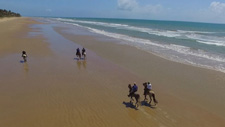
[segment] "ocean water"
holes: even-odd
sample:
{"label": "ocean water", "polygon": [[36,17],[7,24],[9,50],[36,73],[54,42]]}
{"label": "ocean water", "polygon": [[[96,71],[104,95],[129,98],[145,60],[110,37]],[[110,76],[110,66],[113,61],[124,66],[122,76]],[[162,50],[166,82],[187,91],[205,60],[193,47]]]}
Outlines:
{"label": "ocean water", "polygon": [[88,30],[91,32],[109,37],[111,38],[118,39],[121,43],[130,45],[146,51],[150,52],[167,59],[174,61],[215,70],[220,71],[225,73],[225,24],[198,23],[192,22],[167,21],[145,20],[123,19],[114,19],[92,18],[48,18],[51,20],[71,25],[72,26],[74,25]]}

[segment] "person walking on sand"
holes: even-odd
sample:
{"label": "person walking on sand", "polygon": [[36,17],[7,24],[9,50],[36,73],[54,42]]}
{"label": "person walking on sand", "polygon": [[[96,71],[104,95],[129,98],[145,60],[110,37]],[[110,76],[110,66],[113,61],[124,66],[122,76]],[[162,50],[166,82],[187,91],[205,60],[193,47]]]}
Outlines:
{"label": "person walking on sand", "polygon": [[135,82],[131,90],[130,91],[129,95],[127,96],[129,97],[135,94],[136,91],[137,93],[138,87]]}
{"label": "person walking on sand", "polygon": [[22,57],[24,60],[24,62],[27,62],[27,58],[26,60],[27,56],[26,51],[22,51]]}

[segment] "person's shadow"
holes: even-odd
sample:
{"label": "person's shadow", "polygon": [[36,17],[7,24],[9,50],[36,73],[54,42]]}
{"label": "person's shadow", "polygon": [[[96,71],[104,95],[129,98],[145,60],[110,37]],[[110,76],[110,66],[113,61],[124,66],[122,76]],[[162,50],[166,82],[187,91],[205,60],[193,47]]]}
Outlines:
{"label": "person's shadow", "polygon": [[127,107],[125,108],[129,108],[133,109],[138,110],[137,107],[130,102],[127,102],[123,101],[123,104]]}

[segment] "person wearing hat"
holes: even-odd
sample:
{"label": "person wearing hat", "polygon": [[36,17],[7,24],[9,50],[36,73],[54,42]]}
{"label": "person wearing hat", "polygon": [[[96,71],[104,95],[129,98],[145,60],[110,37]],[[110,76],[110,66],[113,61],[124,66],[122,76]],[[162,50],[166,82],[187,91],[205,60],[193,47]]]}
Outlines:
{"label": "person wearing hat", "polygon": [[129,97],[133,95],[133,93],[134,95],[136,91],[137,93],[138,87],[134,81],[134,84],[131,91],[130,90],[130,94],[127,96]]}

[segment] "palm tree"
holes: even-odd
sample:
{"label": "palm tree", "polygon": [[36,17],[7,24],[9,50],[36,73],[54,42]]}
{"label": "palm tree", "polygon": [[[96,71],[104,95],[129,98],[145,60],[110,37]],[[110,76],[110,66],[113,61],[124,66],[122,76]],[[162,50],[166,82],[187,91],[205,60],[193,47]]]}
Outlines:
{"label": "palm tree", "polygon": [[2,10],[4,9],[0,9],[0,17],[20,17],[22,16],[18,13],[12,12],[11,10],[7,11],[6,9]]}

